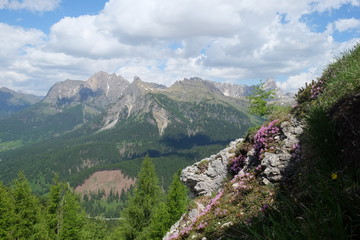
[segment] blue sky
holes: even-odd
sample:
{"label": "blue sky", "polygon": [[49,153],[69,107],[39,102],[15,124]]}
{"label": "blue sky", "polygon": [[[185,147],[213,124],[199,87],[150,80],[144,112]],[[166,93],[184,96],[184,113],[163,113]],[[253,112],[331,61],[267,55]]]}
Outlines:
{"label": "blue sky", "polygon": [[253,84],[268,78],[274,78],[280,87],[287,91],[295,91],[306,82],[316,78],[329,63],[342,52],[352,48],[356,43],[360,42],[360,0],[259,0],[255,1],[239,0],[111,0],[0,0],[0,87],[4,86],[16,90],[43,95],[54,83],[68,79],[86,80],[97,71],[104,71],[121,75],[131,81],[134,76],[139,76],[145,81],[169,85],[178,80],[195,76],[216,81],[243,84]]}
{"label": "blue sky", "polygon": [[82,15],[95,15],[99,13],[104,7],[107,1],[103,0],[63,0],[59,1],[59,5],[52,11],[36,11],[29,9],[25,8],[21,9],[12,9],[6,8],[0,9],[0,22],[6,23],[11,25],[24,27],[27,28],[37,28],[45,33],[49,33],[51,26],[65,17],[78,17]]}

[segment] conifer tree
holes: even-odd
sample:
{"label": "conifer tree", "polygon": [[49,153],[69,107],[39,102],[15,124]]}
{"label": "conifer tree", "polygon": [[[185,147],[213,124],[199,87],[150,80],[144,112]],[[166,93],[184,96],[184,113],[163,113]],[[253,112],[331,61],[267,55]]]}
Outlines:
{"label": "conifer tree", "polygon": [[49,233],[49,235],[51,239],[55,239],[57,238],[60,231],[61,226],[61,222],[62,202],[67,188],[66,184],[59,182],[58,177],[59,179],[58,175],[56,175],[53,180],[53,184],[50,188],[50,191],[48,197],[46,212],[46,221]]}
{"label": "conifer tree", "polygon": [[15,224],[15,239],[22,239],[33,240],[49,239],[48,234],[46,229],[45,218],[42,214],[43,212],[40,206],[38,199],[32,194],[30,185],[23,172],[19,172],[18,177],[14,183],[14,188],[12,192],[15,202],[15,212],[17,216],[17,220]]}
{"label": "conifer tree", "polygon": [[15,228],[14,226],[16,222],[15,208],[13,199],[10,194],[7,188],[0,181],[0,239],[14,239],[14,235]]}
{"label": "conifer tree", "polygon": [[105,220],[101,219],[88,219],[82,229],[82,238],[85,240],[100,240],[107,239],[108,234],[107,230],[108,230],[106,225]]}
{"label": "conifer tree", "polygon": [[165,201],[161,201],[154,210],[153,214],[152,215],[151,220],[148,226],[144,228],[137,238],[137,239],[142,240],[146,240],[150,239],[155,240],[161,240],[168,230],[170,229],[171,225],[169,219],[169,215],[167,206]]}
{"label": "conifer tree", "polygon": [[134,190],[134,194],[129,198],[127,207],[123,210],[122,219],[119,229],[117,231],[123,239],[127,239],[132,240],[137,238],[143,230],[143,229],[149,225],[154,210],[158,204],[160,200],[161,189],[160,188],[158,179],[156,175],[155,168],[153,164],[148,156],[146,156],[142,164],[142,166],[137,178],[136,185]]}
{"label": "conifer tree", "polygon": [[168,207],[169,219],[169,227],[180,219],[181,215],[186,211],[189,200],[188,195],[188,191],[186,187],[180,180],[180,176],[181,172],[179,170],[175,175],[174,173],[173,179],[168,191],[166,205]]}
{"label": "conifer tree", "polygon": [[81,231],[83,226],[85,222],[85,214],[80,205],[80,202],[77,195],[75,194],[69,189],[66,193],[63,199],[62,214],[61,212],[62,218],[60,231],[59,238],[61,240],[76,240],[81,239]]}

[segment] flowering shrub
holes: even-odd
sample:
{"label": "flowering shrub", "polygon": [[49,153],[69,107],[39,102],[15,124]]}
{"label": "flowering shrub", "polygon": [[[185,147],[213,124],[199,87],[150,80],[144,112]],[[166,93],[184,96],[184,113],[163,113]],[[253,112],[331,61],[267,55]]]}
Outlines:
{"label": "flowering shrub", "polygon": [[324,80],[320,79],[320,80],[311,86],[311,99],[315,99],[319,96],[318,95],[322,93],[324,88]]}
{"label": "flowering shrub", "polygon": [[230,160],[229,167],[230,172],[235,175],[244,167],[246,159],[246,156],[245,156],[241,154],[240,155]]}
{"label": "flowering shrub", "polygon": [[197,227],[197,230],[201,230],[205,228],[208,224],[207,222],[201,221]]}
{"label": "flowering shrub", "polygon": [[235,195],[237,195],[241,193],[245,193],[249,191],[252,188],[250,184],[249,183],[253,178],[254,180],[254,175],[249,173],[245,173],[242,171],[241,170],[231,181],[232,185]]}
{"label": "flowering shrub", "polygon": [[214,211],[215,216],[218,217],[222,217],[227,215],[228,213],[229,212],[225,209],[222,209],[218,207],[218,209],[217,207]]}
{"label": "flowering shrub", "polygon": [[255,157],[257,157],[260,161],[263,157],[264,152],[270,152],[275,150],[274,146],[272,146],[272,143],[274,143],[274,137],[280,133],[280,128],[275,124],[280,120],[272,120],[267,126],[263,126],[259,129],[255,135],[254,139],[254,143]]}
{"label": "flowering shrub", "polygon": [[260,164],[254,169],[256,175],[257,175],[263,172],[265,167]]}
{"label": "flowering shrub", "polygon": [[191,223],[180,231],[180,233],[176,233],[167,238],[167,240],[172,240],[180,238],[189,234],[190,232],[191,231],[195,229],[199,230],[203,229],[207,226],[207,222],[203,221],[200,222],[197,226],[195,225],[199,219],[203,216],[207,214],[218,201],[220,199],[224,192],[222,189],[214,198],[212,198],[210,202],[204,209],[196,218],[192,219]]}

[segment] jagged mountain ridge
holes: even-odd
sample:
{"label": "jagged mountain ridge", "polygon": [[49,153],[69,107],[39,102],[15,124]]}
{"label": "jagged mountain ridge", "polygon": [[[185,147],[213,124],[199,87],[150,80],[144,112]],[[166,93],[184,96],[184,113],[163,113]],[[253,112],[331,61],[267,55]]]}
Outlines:
{"label": "jagged mountain ridge", "polygon": [[247,102],[239,98],[225,96],[212,82],[196,78],[179,81],[170,87],[144,82],[137,77],[130,83],[120,76],[99,72],[86,81],[74,80],[67,80],[54,85],[43,100],[29,108],[0,121],[0,178],[4,181],[12,179],[21,166],[31,179],[43,176],[50,181],[54,172],[59,172],[62,178],[75,185],[80,184],[82,180],[97,169],[121,169],[127,174],[136,174],[136,161],[147,154],[156,159],[161,166],[165,179],[171,177],[172,173],[211,152],[216,151],[229,141],[246,132],[249,127],[257,123],[256,119],[246,113]]}
{"label": "jagged mountain ridge", "polygon": [[[196,102],[216,100],[226,103],[232,102],[234,107],[243,106],[240,100],[245,100],[245,97],[251,94],[254,86],[249,86],[215,82],[201,79],[196,77],[175,82],[172,86],[168,87],[154,83],[149,83],[142,81],[139,77],[135,77],[133,82],[130,83],[122,77],[115,74],[108,74],[104,72],[98,72],[91,77],[86,81],[67,80],[56,84],[52,87],[43,101],[59,108],[63,108],[69,104],[75,104],[84,103],[91,108],[96,109],[98,114],[106,112],[105,115],[103,129],[108,129],[114,126],[118,122],[119,116],[126,112],[129,116],[134,107],[144,107],[144,102],[137,106],[135,103],[140,103],[140,99],[146,94],[151,93],[163,94],[173,99],[187,102],[192,101]],[[269,79],[264,84],[266,89],[276,89],[276,101],[291,101],[290,97],[282,92],[276,85],[275,80]],[[237,98],[230,101],[228,97]]]}

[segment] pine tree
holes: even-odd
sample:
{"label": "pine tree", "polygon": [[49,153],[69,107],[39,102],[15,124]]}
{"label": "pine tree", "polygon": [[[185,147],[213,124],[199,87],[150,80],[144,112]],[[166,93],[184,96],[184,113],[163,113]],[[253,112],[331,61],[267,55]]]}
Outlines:
{"label": "pine tree", "polygon": [[82,238],[86,240],[100,240],[107,239],[108,234],[107,230],[108,230],[106,225],[105,220],[100,219],[98,220],[92,219],[88,219],[82,229]]}
{"label": "pine tree", "polygon": [[46,221],[49,233],[50,238],[55,240],[58,236],[61,226],[61,220],[60,218],[62,209],[62,201],[66,192],[67,186],[63,183],[59,182],[58,177],[58,175],[56,175],[53,180],[53,184],[50,188],[50,191],[48,197],[46,212]]}
{"label": "pine tree", "polygon": [[181,215],[186,211],[189,200],[188,195],[188,191],[186,187],[180,180],[180,176],[181,172],[179,170],[175,175],[174,173],[173,179],[168,191],[166,205],[168,207],[169,219],[169,227],[180,219]]}
{"label": "pine tree", "polygon": [[128,240],[136,239],[140,234],[143,229],[149,225],[154,210],[158,204],[160,200],[161,189],[160,188],[158,179],[156,175],[155,168],[153,164],[148,156],[146,156],[142,164],[142,166],[138,176],[133,196],[129,198],[127,207],[125,208],[121,217],[123,218],[117,231],[121,236],[117,236]]}
{"label": "pine tree", "polygon": [[15,212],[17,216],[17,220],[14,226],[15,228],[15,239],[34,239],[38,240],[45,239],[49,239],[48,234],[46,229],[45,218],[42,214],[43,212],[41,208],[40,204],[37,198],[32,194],[30,185],[23,172],[20,172],[17,178],[14,183],[14,188],[12,192],[15,202]]}
{"label": "pine tree", "polygon": [[151,218],[150,224],[146,227],[142,231],[137,238],[139,240],[146,240],[150,239],[155,240],[161,240],[166,233],[170,228],[171,224],[169,224],[170,222],[169,217],[168,208],[165,201],[161,201],[157,206],[154,210],[154,211]]}
{"label": "pine tree", "polygon": [[14,201],[7,188],[0,181],[0,239],[14,239],[14,235],[13,235],[15,230],[14,226],[16,222],[15,208]]}
{"label": "pine tree", "polygon": [[85,214],[80,205],[79,197],[73,193],[69,188],[63,199],[63,203],[61,217],[61,224],[59,238],[61,240],[76,240],[81,239],[81,231],[83,226],[85,222]]}

